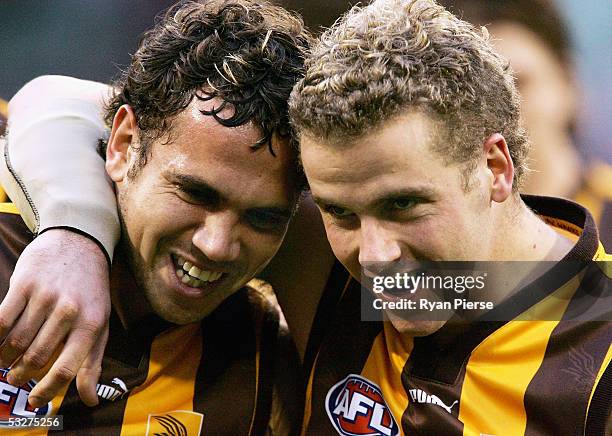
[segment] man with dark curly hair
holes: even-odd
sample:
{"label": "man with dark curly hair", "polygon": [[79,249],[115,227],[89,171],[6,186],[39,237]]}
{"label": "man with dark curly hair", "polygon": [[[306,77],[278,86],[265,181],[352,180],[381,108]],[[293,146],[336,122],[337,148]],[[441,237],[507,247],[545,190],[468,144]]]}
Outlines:
{"label": "man with dark curly hair", "polygon": [[[299,362],[276,304],[270,301],[265,283],[251,281],[278,250],[303,184],[297,170],[297,154],[289,133],[287,102],[292,86],[303,73],[303,60],[310,38],[301,21],[282,8],[254,0],[181,2],[146,33],[129,67],[115,85],[104,115],[111,133],[102,143],[107,176],[113,181],[115,193],[103,192],[97,197],[116,197],[122,234],[110,270],[111,299],[91,296],[88,305],[105,307],[110,316],[109,332],[97,330],[95,335],[69,334],[65,326],[78,319],[86,326],[101,325],[85,307],[53,302],[40,293],[33,296],[53,305],[49,319],[40,311],[27,308],[19,320],[34,324],[45,352],[20,356],[18,341],[10,334],[2,344],[2,399],[10,405],[10,412],[1,417],[3,426],[15,426],[18,418],[63,415],[63,431],[69,434],[248,434],[288,434],[299,421],[301,399]],[[18,258],[33,237],[25,224],[35,222],[39,213],[48,213],[36,198],[16,195],[12,197],[18,207],[4,203],[0,217],[0,287],[5,293]],[[109,92],[105,86],[54,77],[56,88],[89,88],[94,100]],[[56,392],[76,375],[79,366],[65,356],[93,346],[93,354],[82,367],[76,384]],[[73,266],[106,282],[108,271],[85,262]],[[10,292],[2,303],[17,320],[23,308]],[[97,210],[97,222],[114,221],[114,213]],[[29,123],[45,123],[44,116],[28,109]],[[35,233],[54,226],[37,223]],[[70,102],[61,109],[64,113],[76,109]],[[94,408],[86,408],[78,399],[79,390],[86,403]],[[64,346],[59,357],[52,356],[57,346]],[[89,173],[72,183],[87,183]],[[24,181],[9,168],[16,184]],[[83,158],[98,160],[93,152]],[[82,129],[96,129],[84,122]],[[19,129],[10,132],[18,139]],[[98,241],[105,247],[110,239]]]}

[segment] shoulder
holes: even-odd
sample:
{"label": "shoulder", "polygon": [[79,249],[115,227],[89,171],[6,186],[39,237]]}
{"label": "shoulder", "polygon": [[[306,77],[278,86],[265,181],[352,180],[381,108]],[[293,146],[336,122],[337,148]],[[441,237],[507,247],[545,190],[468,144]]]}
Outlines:
{"label": "shoulder", "polygon": [[8,250],[17,258],[23,250],[33,239],[33,235],[26,226],[14,205],[10,203],[0,203],[0,243],[3,253]]}
{"label": "shoulder", "polygon": [[8,113],[8,104],[5,100],[1,99],[0,100],[0,135],[3,135],[5,132]]}
{"label": "shoulder", "polygon": [[230,340],[237,340],[242,343],[248,343],[250,338],[256,343],[260,342],[262,333],[266,336],[265,340],[273,340],[271,336],[277,337],[281,330],[285,330],[282,320],[282,312],[275,300],[274,293],[271,286],[262,280],[253,279],[242,288],[224,300],[216,310],[203,320],[206,329],[214,329]]}
{"label": "shoulder", "polygon": [[6,291],[8,288],[9,281],[18,258],[27,245],[32,241],[34,235],[32,235],[12,204],[6,203],[0,203],[0,290]]}
{"label": "shoulder", "polygon": [[254,278],[245,285],[248,298],[254,317],[257,318],[261,317],[279,323],[282,316],[282,313],[274,291],[271,285],[265,281],[260,279]]}
{"label": "shoulder", "polygon": [[259,347],[276,349],[280,341],[293,343],[289,328],[275,294],[273,287],[265,281],[255,278],[250,281],[245,287],[245,294],[248,302],[250,318],[253,326]]}

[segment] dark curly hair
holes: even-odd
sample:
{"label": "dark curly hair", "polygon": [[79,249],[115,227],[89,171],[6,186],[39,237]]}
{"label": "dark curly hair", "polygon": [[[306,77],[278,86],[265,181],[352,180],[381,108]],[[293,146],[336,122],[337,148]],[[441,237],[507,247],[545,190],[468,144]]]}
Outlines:
{"label": "dark curly hair", "polygon": [[[285,136],[290,134],[287,111],[287,101],[293,86],[304,73],[303,65],[305,53],[312,39],[300,18],[282,8],[263,1],[249,0],[205,0],[201,1],[182,1],[168,10],[152,29],[144,34],[129,67],[114,84],[116,92],[106,109],[105,121],[110,126],[117,111],[123,104],[129,104],[135,113],[141,137],[138,153],[137,169],[145,165],[152,141],[171,131],[173,117],[186,108],[194,98],[205,100],[220,98],[223,103],[210,111],[201,111],[206,115],[213,116],[222,126],[233,127],[253,121],[263,132],[262,138],[251,147],[257,149],[267,144],[272,154],[271,137],[275,133]],[[234,110],[229,118],[218,116],[228,104]]]}

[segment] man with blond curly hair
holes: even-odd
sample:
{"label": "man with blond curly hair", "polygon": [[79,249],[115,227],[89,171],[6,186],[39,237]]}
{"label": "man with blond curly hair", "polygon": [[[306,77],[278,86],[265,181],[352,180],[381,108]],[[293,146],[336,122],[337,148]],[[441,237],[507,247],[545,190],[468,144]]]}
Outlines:
{"label": "man with blond curly hair", "polygon": [[[519,195],[519,189],[525,174],[528,142],[519,120],[519,98],[509,66],[490,46],[487,32],[460,20],[430,0],[378,0],[362,8],[355,8],[320,37],[306,62],[306,75],[294,88],[290,101],[290,116],[300,142],[301,159],[313,198],[319,207],[334,255],[366,289],[360,301],[349,281],[318,353],[308,386],[307,428],[315,435],[333,428],[341,435],[356,434],[409,434],[602,434],[610,408],[609,390],[612,325],[609,307],[596,317],[575,318],[589,307],[583,293],[601,291],[599,304],[610,304],[610,269],[607,261],[595,266],[591,260],[609,260],[597,238],[597,229],[588,211],[566,200]],[[368,292],[373,281],[415,268],[433,274],[448,261],[474,262],[489,273],[483,298],[492,304],[484,311],[471,313],[468,304],[448,314],[415,314],[399,304],[422,302],[404,292]],[[364,307],[380,308],[385,322],[364,322]],[[423,284],[415,290],[417,296],[428,296]],[[571,374],[570,384],[561,380]]]}

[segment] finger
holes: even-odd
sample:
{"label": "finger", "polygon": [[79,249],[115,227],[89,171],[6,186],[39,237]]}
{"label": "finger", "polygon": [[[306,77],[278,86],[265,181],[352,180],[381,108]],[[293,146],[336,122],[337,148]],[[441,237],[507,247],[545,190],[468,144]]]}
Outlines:
{"label": "finger", "polygon": [[0,342],[4,339],[23,311],[26,306],[27,301],[27,297],[24,292],[18,292],[15,287],[11,286],[6,296],[0,305]]}
{"label": "finger", "polygon": [[0,346],[0,363],[3,367],[10,366],[16,359],[20,357],[29,346],[41,327],[45,319],[46,312],[42,310],[35,303],[31,302],[26,307],[12,330]]}
{"label": "finger", "polygon": [[8,378],[9,383],[17,386],[22,384],[34,377],[48,364],[54,354],[58,352],[65,338],[72,326],[72,320],[66,317],[61,310],[54,310],[51,315],[44,323],[37,335],[29,347],[23,354],[22,358],[11,367]]}
{"label": "finger", "polygon": [[45,376],[37,383],[28,396],[28,401],[32,407],[40,407],[50,401],[73,380],[82,364],[90,351],[94,347],[99,335],[83,334],[78,334],[74,333],[69,336],[65,345],[60,355]]}
{"label": "finger", "polygon": [[80,397],[85,404],[91,407],[97,405],[99,401],[96,388],[102,369],[102,363],[106,344],[108,337],[108,325],[102,334],[95,343],[93,348],[83,363],[77,374],[77,388]]}

